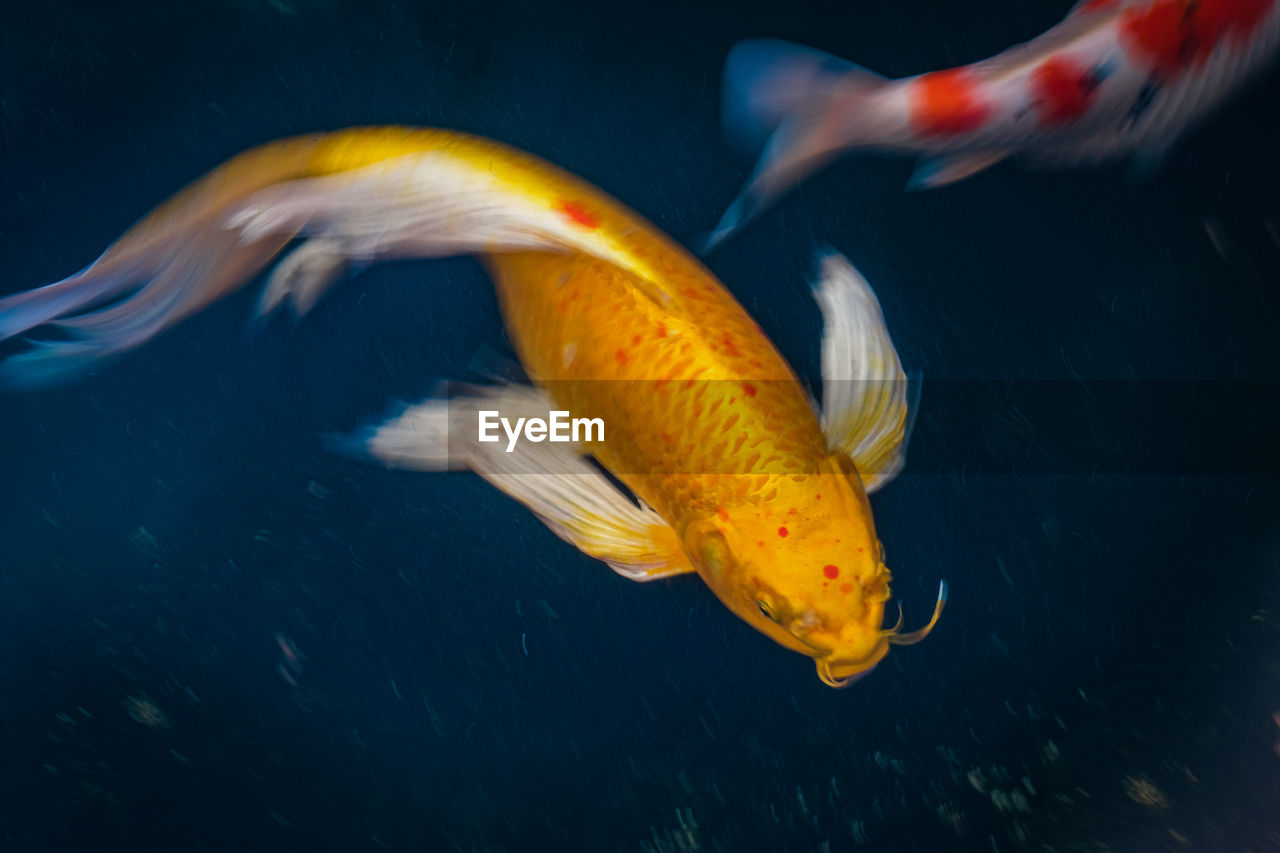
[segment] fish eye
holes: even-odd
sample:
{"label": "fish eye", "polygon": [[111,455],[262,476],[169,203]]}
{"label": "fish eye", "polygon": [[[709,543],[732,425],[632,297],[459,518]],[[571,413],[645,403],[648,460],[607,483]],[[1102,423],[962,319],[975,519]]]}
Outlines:
{"label": "fish eye", "polygon": [[776,621],[776,618],[767,602],[762,599],[759,599],[755,602],[759,611],[763,616],[771,621]]}

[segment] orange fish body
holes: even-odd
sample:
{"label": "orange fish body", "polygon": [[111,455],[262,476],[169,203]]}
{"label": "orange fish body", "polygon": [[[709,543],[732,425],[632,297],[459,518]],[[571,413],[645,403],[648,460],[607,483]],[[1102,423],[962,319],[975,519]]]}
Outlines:
{"label": "orange fish body", "polygon": [[[858,637],[845,642],[854,664],[873,665],[888,649],[880,629],[890,576],[881,562],[868,502],[848,459],[831,460],[819,422],[790,367],[743,309],[709,273],[681,251],[671,246],[666,281],[675,288],[674,306],[658,306],[615,268],[594,258],[565,259],[544,254],[497,255],[490,258],[508,329],[523,365],[565,410],[600,416],[605,424],[629,425],[617,441],[610,437],[592,454],[667,522],[687,559],[729,608],[780,643],[804,654],[837,646],[842,625],[820,623],[813,599],[820,597],[844,622],[856,614]],[[750,559],[749,567],[709,554],[708,537],[722,537],[729,553]],[[789,631],[779,623],[809,614],[810,624]]]}
{"label": "orange fish body", "polygon": [[[889,580],[866,496],[900,469],[907,422],[904,377],[871,290],[842,258],[827,258],[818,294],[829,329],[823,348],[825,412],[816,411],[790,366],[731,294],[687,251],[602,192],[540,160],[490,141],[437,129],[367,128],[286,140],[242,154],[158,208],[81,273],[46,287],[0,299],[0,339],[50,322],[71,333],[71,340],[44,341],[0,365],[0,378],[19,386],[45,385],[128,350],[245,283],[293,241],[304,238],[271,272],[259,310],[265,314],[286,301],[302,314],[351,266],[390,258],[480,254],[495,281],[507,329],[533,386],[496,386],[422,403],[351,441],[348,446],[391,465],[428,470],[468,467],[532,510],[563,538],[632,579],[647,580],[695,571],[737,615],[782,645],[815,658],[823,681],[838,687],[871,670],[893,643],[915,642],[937,622],[910,635],[881,627]],[[528,443],[516,454],[477,435],[478,418],[488,409],[527,413],[541,408],[598,417],[607,433],[597,444]],[[588,455],[629,489],[638,504],[585,459]]]}

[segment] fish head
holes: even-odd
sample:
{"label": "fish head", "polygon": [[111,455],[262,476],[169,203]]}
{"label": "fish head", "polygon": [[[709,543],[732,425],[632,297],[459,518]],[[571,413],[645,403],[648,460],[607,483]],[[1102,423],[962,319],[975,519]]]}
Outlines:
{"label": "fish head", "polygon": [[849,456],[838,454],[825,460],[819,473],[776,477],[762,493],[768,497],[716,509],[715,513],[690,525],[685,534],[686,553],[717,596],[744,621],[782,646],[815,659],[820,679],[832,687],[846,687],[872,671],[893,645],[919,641],[933,626],[908,636],[883,626],[885,607],[890,598],[890,575],[862,482]]}

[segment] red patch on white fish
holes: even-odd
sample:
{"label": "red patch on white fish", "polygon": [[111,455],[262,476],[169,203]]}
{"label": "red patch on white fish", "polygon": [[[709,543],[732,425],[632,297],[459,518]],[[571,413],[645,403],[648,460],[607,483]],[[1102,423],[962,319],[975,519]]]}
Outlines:
{"label": "red patch on white fish", "polygon": [[1035,68],[1031,75],[1030,86],[1036,105],[1040,124],[1048,126],[1059,125],[1077,119],[1089,109],[1097,99],[1098,82],[1092,70],[1074,59],[1063,56],[1053,56]]}
{"label": "red patch on white fish", "polygon": [[950,69],[922,75],[915,80],[911,90],[910,123],[916,132],[929,136],[957,135],[975,130],[991,117],[993,109],[982,97],[978,81],[966,69]]}
{"label": "red patch on white fish", "polygon": [[1215,45],[1225,39],[1238,46],[1245,44],[1266,18],[1274,5],[1274,0],[1202,0],[1194,6],[1193,24],[1200,39]]}
{"label": "red patch on white fish", "polygon": [[1128,51],[1142,64],[1168,78],[1177,77],[1194,57],[1196,47],[1189,42],[1190,31],[1182,0],[1166,0],[1149,6],[1131,9],[1123,17],[1120,33]]}
{"label": "red patch on white fish", "polygon": [[1274,0],[1162,0],[1151,5],[1132,9],[1124,14],[1121,25],[1121,39],[1137,61],[1167,78],[1174,78],[1203,64],[1222,41],[1238,46],[1244,44],[1263,21],[1274,4]]}

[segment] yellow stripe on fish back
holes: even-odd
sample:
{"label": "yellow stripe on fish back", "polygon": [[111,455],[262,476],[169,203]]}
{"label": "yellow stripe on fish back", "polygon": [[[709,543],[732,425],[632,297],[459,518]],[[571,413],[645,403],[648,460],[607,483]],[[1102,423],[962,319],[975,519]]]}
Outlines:
{"label": "yellow stripe on fish back", "polygon": [[485,259],[497,283],[507,327],[524,367],[561,407],[604,419],[606,444],[588,449],[611,471],[680,530],[684,521],[730,506],[767,500],[779,477],[817,473],[827,447],[819,423],[791,368],[747,313],[715,278],[694,260],[672,265],[663,284],[671,304],[659,305],[625,272],[595,258],[535,253],[494,255]]}

